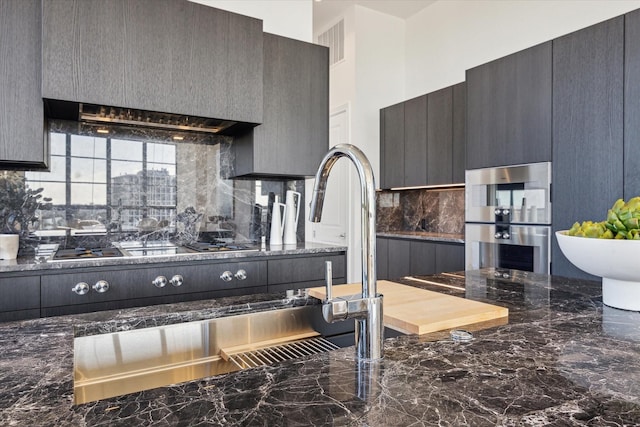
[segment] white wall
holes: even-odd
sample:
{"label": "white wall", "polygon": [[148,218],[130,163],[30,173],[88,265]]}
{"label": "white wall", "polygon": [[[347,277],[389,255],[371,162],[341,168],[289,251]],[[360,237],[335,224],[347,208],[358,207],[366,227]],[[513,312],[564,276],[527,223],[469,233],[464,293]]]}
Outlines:
{"label": "white wall", "polygon": [[427,7],[406,21],[406,85],[405,100],[465,80],[465,70],[622,14],[640,7],[640,1],[634,0],[579,0],[536,0],[525,1],[515,0],[486,1],[440,0]]}
{"label": "white wall", "polygon": [[189,0],[191,1],[263,20],[263,31],[274,34],[308,42],[312,42],[313,28],[313,0],[307,0],[237,0]]}

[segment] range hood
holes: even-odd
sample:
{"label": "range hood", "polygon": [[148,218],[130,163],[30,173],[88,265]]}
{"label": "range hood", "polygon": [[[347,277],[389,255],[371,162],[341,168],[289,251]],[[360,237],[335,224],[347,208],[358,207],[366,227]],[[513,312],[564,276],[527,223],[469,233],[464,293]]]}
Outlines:
{"label": "range hood", "polygon": [[241,123],[233,121],[178,114],[158,112],[129,108],[56,100],[45,99],[45,110],[47,117],[51,118],[101,124],[116,124],[120,125],[192,132],[201,132],[222,135],[232,135],[244,130],[255,126],[255,124]]}

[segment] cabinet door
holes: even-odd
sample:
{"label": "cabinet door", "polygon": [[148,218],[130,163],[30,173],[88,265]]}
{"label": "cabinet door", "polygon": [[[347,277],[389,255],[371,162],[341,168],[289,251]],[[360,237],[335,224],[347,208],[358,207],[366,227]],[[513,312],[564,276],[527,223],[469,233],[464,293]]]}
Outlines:
{"label": "cabinet door", "polygon": [[283,285],[303,287],[308,287],[322,285],[325,283],[326,261],[332,261],[332,276],[335,284],[344,283],[346,276],[346,258],[345,254],[333,255],[328,255],[305,257],[298,256],[282,259],[268,260],[268,284],[270,289],[275,285]]}
{"label": "cabinet door", "polygon": [[410,241],[406,240],[402,240],[388,239],[388,276],[391,280],[406,276],[411,274],[410,251]]}
{"label": "cabinet door", "polygon": [[428,118],[427,122],[428,144],[428,178],[426,183],[430,185],[448,184],[452,183],[453,152],[452,130],[453,124],[453,91],[451,86],[428,94]]}
{"label": "cabinet door", "polygon": [[466,74],[467,88],[467,169],[546,161],[551,161],[551,88],[552,78],[551,57],[552,42],[547,42],[469,70]]}
{"label": "cabinet door", "polygon": [[271,34],[264,33],[264,123],[234,140],[232,147],[235,157],[233,177],[268,176],[313,177],[323,157],[329,149],[329,79],[328,48]]}
{"label": "cabinet door", "polygon": [[638,143],[638,135],[640,135],[640,92],[640,9],[625,15],[625,27],[624,80],[624,200],[640,195],[640,143]]}
{"label": "cabinet door", "polygon": [[[590,219],[597,220],[604,217],[615,200],[623,195],[623,64],[624,60],[623,17],[618,17],[573,33],[553,41],[553,190],[552,218],[554,231],[569,228],[573,222]],[[574,277],[593,277],[586,274],[571,265],[562,254],[554,238],[552,249],[552,274]]]}
{"label": "cabinet door", "polygon": [[380,188],[386,189],[404,186],[404,172],[405,168],[404,159],[404,103],[400,103],[381,110],[381,162],[384,166],[381,170]]}
{"label": "cabinet door", "polygon": [[427,95],[418,97],[404,102],[404,175],[403,186],[419,186],[424,185],[428,182],[427,175],[428,164],[427,145],[427,120],[428,115],[427,100]]}
{"label": "cabinet door", "polygon": [[41,8],[39,0],[2,0],[0,4],[0,55],[2,62],[0,69],[0,169],[34,169],[47,168],[49,161],[48,145],[43,126],[44,116],[40,86],[41,76]]}
{"label": "cabinet door", "polygon": [[388,249],[388,239],[384,238],[376,238],[376,270],[377,279],[381,280],[385,280],[389,278],[388,271],[388,258],[389,254]]}
{"label": "cabinet door", "polygon": [[29,276],[27,277],[4,277],[0,278],[0,321],[18,320],[39,317],[40,313],[40,276]]}
{"label": "cabinet door", "polygon": [[453,124],[452,147],[452,183],[465,183],[466,153],[466,113],[467,109],[466,92],[466,83],[462,82],[453,86]]}
{"label": "cabinet door", "polygon": [[42,89],[44,98],[81,102],[255,123],[262,122],[262,21],[182,0],[44,0],[42,33],[43,47],[43,64]]}
{"label": "cabinet door", "polygon": [[411,241],[410,244],[410,275],[427,275],[435,273],[435,250],[436,244],[431,242]]}
{"label": "cabinet door", "polygon": [[435,251],[435,273],[462,271],[465,269],[465,249],[464,244],[457,244],[437,243]]}

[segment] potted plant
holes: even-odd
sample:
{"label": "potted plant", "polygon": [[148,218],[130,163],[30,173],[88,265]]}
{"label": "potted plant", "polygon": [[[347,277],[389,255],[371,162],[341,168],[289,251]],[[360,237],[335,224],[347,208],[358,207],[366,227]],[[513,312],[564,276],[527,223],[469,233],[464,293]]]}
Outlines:
{"label": "potted plant", "polygon": [[31,229],[37,228],[38,222],[37,211],[50,208],[51,204],[51,199],[42,196],[43,188],[31,189],[25,184],[24,173],[3,170],[0,174],[0,259],[15,259],[19,248],[26,249],[26,239]]}

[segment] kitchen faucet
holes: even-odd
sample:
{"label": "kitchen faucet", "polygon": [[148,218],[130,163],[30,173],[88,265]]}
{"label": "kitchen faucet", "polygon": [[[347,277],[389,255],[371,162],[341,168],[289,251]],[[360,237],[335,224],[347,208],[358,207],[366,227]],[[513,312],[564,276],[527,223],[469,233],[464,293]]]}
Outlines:
{"label": "kitchen faucet", "polygon": [[327,269],[326,298],[323,304],[323,314],[326,321],[330,323],[351,318],[356,319],[355,332],[356,352],[358,359],[379,359],[383,357],[383,312],[382,307],[383,299],[382,295],[377,294],[376,273],[376,249],[375,245],[376,221],[375,187],[373,172],[369,161],[361,150],[351,144],[340,144],[335,146],[325,155],[316,173],[310,211],[310,221],[319,222],[321,217],[327,180],[333,166],[340,157],[348,157],[356,167],[360,181],[361,192],[362,276],[362,290],[361,295],[353,295],[332,299],[331,267],[328,262]]}

